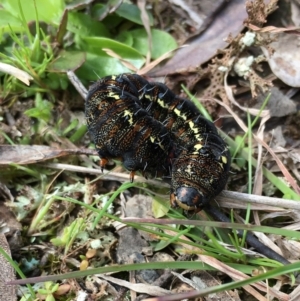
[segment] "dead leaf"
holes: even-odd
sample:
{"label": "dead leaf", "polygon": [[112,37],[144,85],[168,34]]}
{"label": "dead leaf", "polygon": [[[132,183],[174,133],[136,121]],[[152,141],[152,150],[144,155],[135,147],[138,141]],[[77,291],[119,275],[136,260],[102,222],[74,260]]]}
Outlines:
{"label": "dead leaf", "polygon": [[276,51],[271,55],[266,47],[261,47],[262,50],[267,59],[271,69],[276,76],[281,80],[288,85],[292,87],[300,87],[300,39],[299,35],[281,33],[276,36],[278,38],[273,42],[269,45]]}
{"label": "dead leaf", "polygon": [[229,35],[236,36],[242,29],[244,27],[243,22],[247,15],[245,8],[245,0],[232,0],[222,9],[216,15],[208,28],[198,36],[190,41],[186,41],[187,47],[179,49],[172,58],[168,61],[166,65],[149,73],[149,75],[154,77],[163,76],[185,70],[195,68],[207,61],[215,55],[218,49],[224,49],[228,44],[224,41]]}
{"label": "dead leaf", "polygon": [[62,156],[71,155],[78,155],[82,154],[91,155],[98,155],[95,151],[87,149],[58,149],[46,146],[38,145],[13,145],[15,146],[9,145],[0,145],[0,165],[19,164],[30,164],[48,160]]}
{"label": "dead leaf", "polygon": [[281,117],[297,113],[298,109],[296,103],[287,96],[280,91],[278,87],[271,87],[270,92],[266,93],[259,95],[257,99],[258,103],[257,104],[257,108],[260,108],[262,104],[268,95],[270,93],[272,93],[271,94],[266,107],[269,111],[270,117]]}
{"label": "dead leaf", "polygon": [[96,275],[99,277],[116,284],[120,286],[122,286],[140,293],[145,293],[149,295],[160,296],[169,295],[170,291],[157,286],[149,285],[150,284],[135,283],[131,283],[127,281],[116,278],[113,277],[100,274],[101,275]]}

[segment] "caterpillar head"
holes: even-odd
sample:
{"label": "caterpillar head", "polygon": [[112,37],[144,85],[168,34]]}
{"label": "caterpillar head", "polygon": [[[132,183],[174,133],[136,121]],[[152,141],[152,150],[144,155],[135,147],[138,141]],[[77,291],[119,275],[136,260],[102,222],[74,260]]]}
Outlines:
{"label": "caterpillar head", "polygon": [[196,189],[192,187],[188,187],[182,186],[177,188],[175,192],[171,193],[170,197],[170,201],[171,205],[174,209],[179,207],[187,211],[198,211],[202,210],[209,201],[209,199]]}

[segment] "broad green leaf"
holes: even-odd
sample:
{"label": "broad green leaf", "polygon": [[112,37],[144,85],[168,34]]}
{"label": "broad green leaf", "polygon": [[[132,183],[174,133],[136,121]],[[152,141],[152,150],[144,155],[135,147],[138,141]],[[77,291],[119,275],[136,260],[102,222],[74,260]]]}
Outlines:
{"label": "broad green leaf", "polygon": [[21,20],[12,15],[11,13],[5,10],[1,9],[0,10],[0,29],[2,33],[7,32],[8,32],[12,29],[15,32],[20,32],[24,30],[24,29],[21,23]]}
{"label": "broad green leaf", "polygon": [[134,42],[133,36],[131,32],[125,31],[123,32],[118,35],[116,39],[120,42],[127,45],[128,46],[132,47]]}
{"label": "broad green leaf", "polygon": [[69,12],[68,16],[68,20],[67,29],[72,32],[77,34],[80,36],[92,36],[109,37],[109,33],[105,26],[100,22],[91,18],[91,16],[78,12]]}
{"label": "broad green leaf", "polygon": [[[169,210],[169,206],[162,203],[165,203],[165,199],[163,199],[155,195],[154,200],[152,203],[152,211],[154,215],[155,218],[160,218],[166,215]],[[159,199],[160,201],[157,200]]]}
{"label": "broad green leaf", "polygon": [[62,50],[59,54],[57,58],[50,63],[48,67],[48,71],[55,72],[66,72],[69,70],[75,70],[81,66],[84,63],[86,55],[84,52],[76,51],[68,51]]}
{"label": "broad green leaf", "polygon": [[240,147],[241,149],[245,147],[245,145],[243,137],[239,135],[238,134],[235,138],[235,142],[239,145],[240,145]]}
{"label": "broad green leaf", "polygon": [[48,88],[52,90],[56,90],[60,89],[65,90],[68,86],[69,81],[68,80],[65,74],[50,72],[49,72],[43,80],[43,82]]}
{"label": "broad green leaf", "polygon": [[[127,3],[122,3],[115,13],[121,17],[122,17],[131,21],[138,24],[143,25],[143,23],[141,17],[141,13],[138,7],[135,5]],[[153,16],[148,13],[150,24],[151,27],[153,24]]]}
{"label": "broad green leaf", "polygon": [[[112,17],[114,15],[121,17],[118,21],[125,19],[137,24],[142,25],[143,25],[143,23],[141,17],[141,13],[139,9],[136,5],[128,3],[122,3],[118,9],[116,10],[114,14],[109,14],[104,20],[104,22],[106,22],[108,18]],[[111,8],[111,4],[110,6],[108,2],[106,5],[102,4],[98,4],[94,5],[92,9],[92,16],[98,19],[107,11]],[[148,13],[151,27],[153,24],[153,19],[152,14]]]}
{"label": "broad green leaf", "polygon": [[[156,59],[168,52],[177,48],[177,44],[174,38],[169,34],[165,32],[160,30],[153,29],[151,30],[152,36],[152,43],[151,58]],[[148,36],[145,30],[143,29],[138,29],[130,31],[134,39],[133,48],[137,50],[144,55],[146,55],[148,50]]]}
{"label": "broad green leaf", "polygon": [[[82,74],[85,79],[95,79],[95,74],[92,73],[96,71],[96,74],[101,76],[109,74],[115,74],[130,71],[122,63],[118,58],[114,58],[110,56],[103,50],[104,48],[112,50],[114,52],[122,58],[130,63],[138,69],[142,67],[145,62],[145,58],[138,52],[134,49],[128,46],[113,40],[105,38],[88,37],[86,38],[82,38],[80,45],[81,49],[89,53],[90,54],[94,54],[94,56],[88,56],[88,62],[79,70],[85,70],[86,74]],[[98,70],[94,70],[96,66]]]}
{"label": "broad green leaf", "polygon": [[[89,81],[93,81],[98,79],[98,78],[113,74],[118,74],[127,72],[131,71],[121,63],[119,59],[113,58],[106,55],[100,55],[89,53],[87,53],[87,57],[85,62],[82,67],[77,70],[76,73],[80,78]],[[141,68],[145,61],[143,57],[142,59],[128,59],[136,68]],[[86,83],[87,85],[90,83]]]}
{"label": "broad green leaf", "polygon": [[124,59],[130,58],[133,59],[143,59],[143,57],[138,51],[133,48],[121,43],[111,39],[96,37],[82,37],[82,42],[81,44],[82,50],[102,56],[107,55],[103,49],[109,49],[113,51]]}
{"label": "broad green leaf", "polygon": [[34,0],[36,1],[30,0],[23,1],[21,0],[2,0],[1,5],[9,12],[14,16],[21,19],[21,15],[20,10],[19,3],[21,4],[25,19],[28,22],[37,20],[36,19],[35,4],[38,13],[38,17],[39,21],[44,21],[51,24],[58,24],[59,19],[60,19],[64,9],[65,5],[63,0]]}

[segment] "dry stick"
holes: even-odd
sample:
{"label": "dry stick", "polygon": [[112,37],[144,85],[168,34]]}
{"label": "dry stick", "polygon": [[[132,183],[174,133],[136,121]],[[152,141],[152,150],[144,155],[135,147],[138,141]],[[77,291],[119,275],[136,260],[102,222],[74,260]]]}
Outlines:
{"label": "dry stick", "polygon": [[[0,254],[0,263],[1,267],[0,276],[0,300],[9,300],[13,301],[17,300],[16,286],[7,286],[4,281],[14,281],[15,279],[15,272],[13,268],[9,262],[5,259],[5,257]],[[9,245],[4,234],[0,232],[0,246],[11,258],[11,254]]]}
{"label": "dry stick", "polygon": [[[225,203],[230,202],[244,203],[246,208],[246,203],[255,204],[261,204],[270,206],[283,208],[295,210],[300,210],[300,202],[298,201],[276,198],[272,197],[260,196],[242,193],[229,191],[224,190],[216,199],[221,201]],[[67,164],[55,163],[43,163],[40,165],[50,168],[54,169],[71,171],[76,172],[85,173],[97,175],[103,175],[103,180],[110,180],[122,182],[129,182],[129,175],[127,174],[114,172],[106,170],[102,172],[100,169],[90,168],[79,166]],[[150,179],[146,179],[140,176],[135,176],[135,182],[146,183],[160,187],[164,187],[168,188],[170,185],[162,181]]]}
{"label": "dry stick", "polygon": [[[72,165],[68,164],[54,163],[43,163],[42,166],[49,168],[68,171],[85,173],[92,174],[100,176],[103,176],[103,180],[117,181],[122,182],[129,182],[129,174],[113,172],[105,169],[104,168],[103,173],[101,169],[90,168],[79,166]],[[157,186],[162,187],[169,187],[169,185],[168,184],[157,180],[145,179],[144,177],[138,176],[135,175],[134,180],[139,183],[146,183]]]}
{"label": "dry stick", "polygon": [[73,85],[79,93],[83,98],[84,99],[86,99],[87,91],[86,89],[78,78],[73,71],[69,70],[67,73],[67,75],[69,79]]}

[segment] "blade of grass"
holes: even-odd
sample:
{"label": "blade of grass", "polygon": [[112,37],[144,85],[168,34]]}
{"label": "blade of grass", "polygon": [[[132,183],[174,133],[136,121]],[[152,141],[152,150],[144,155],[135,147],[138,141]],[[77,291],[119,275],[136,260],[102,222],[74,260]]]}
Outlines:
{"label": "blade of grass", "polygon": [[[160,269],[164,268],[175,269],[207,270],[211,270],[213,269],[203,262],[197,262],[183,261],[181,262],[163,262],[139,263],[124,265],[117,265],[113,266],[96,268],[83,271],[72,272],[59,275],[44,276],[40,277],[35,277],[7,282],[8,285],[15,284],[20,284],[35,283],[49,281],[66,280],[64,279],[78,278],[96,274],[104,273],[128,271],[135,271],[147,269]],[[246,285],[259,281],[267,279],[272,278],[285,274],[289,274],[297,272],[300,270],[300,262],[296,262],[288,265],[275,268],[268,272],[250,278],[245,280],[214,287],[214,289],[210,288],[209,291],[210,293],[215,292],[237,288]]]}
{"label": "blade of grass", "polygon": [[[26,277],[23,273],[21,269],[19,268],[18,264],[16,264],[12,258],[0,247],[0,253],[10,264],[19,275],[22,279],[26,279]],[[31,294],[31,296],[35,296],[34,290],[30,284],[26,284],[27,287]]]}

